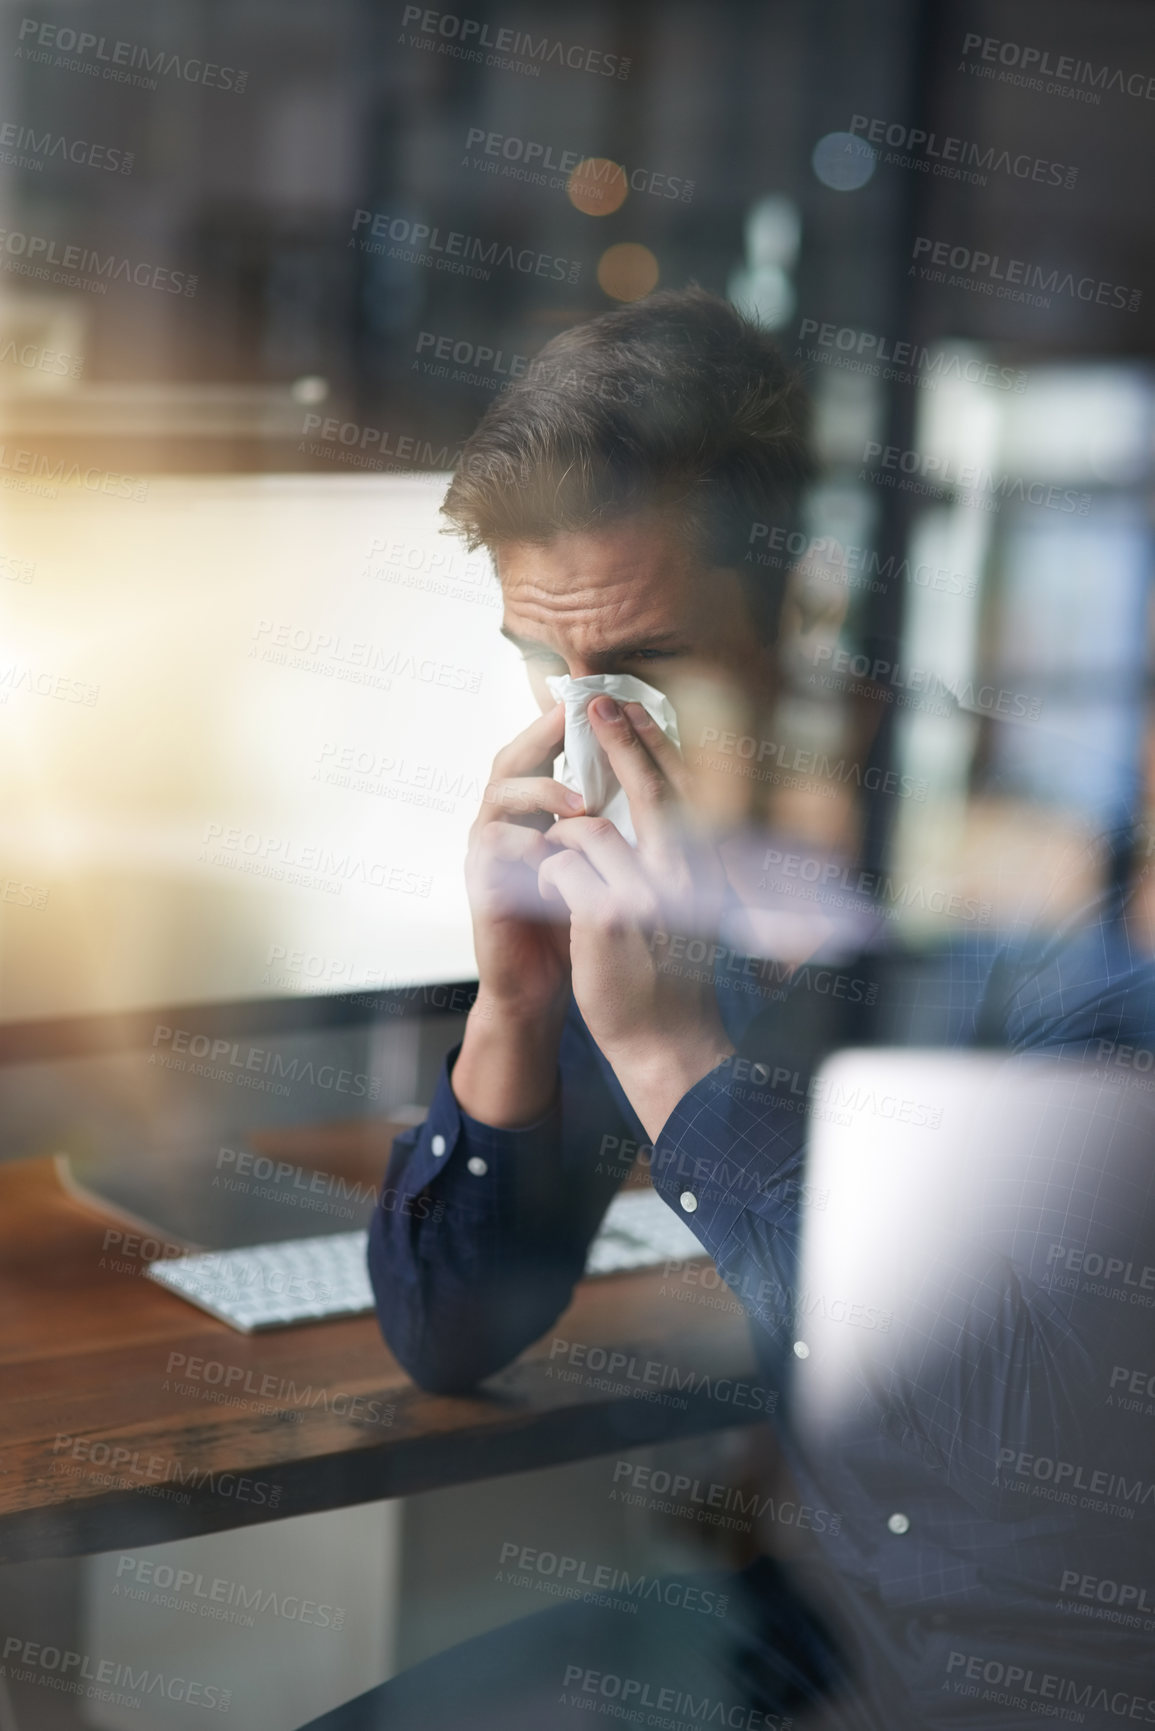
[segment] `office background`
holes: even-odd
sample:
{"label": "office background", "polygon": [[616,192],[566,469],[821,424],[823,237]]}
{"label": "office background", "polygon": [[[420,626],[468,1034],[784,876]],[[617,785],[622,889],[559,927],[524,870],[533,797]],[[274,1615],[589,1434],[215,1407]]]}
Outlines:
{"label": "office background", "polygon": [[[57,1150],[162,1209],[192,1195],[204,1241],[244,1241],[244,1216],[219,1217],[207,1173],[221,1147],[338,1119],[374,1122],[422,1104],[461,1002],[432,994],[472,974],[459,856],[489,758],[531,711],[486,562],[443,539],[436,516],[446,471],[486,404],[560,329],[656,287],[699,282],[760,315],[809,378],[821,463],[801,547],[755,537],[750,558],[798,561],[782,748],[842,753],[859,740],[870,776],[799,786],[789,821],[808,844],[853,853],[887,886],[887,968],[934,971],[945,948],[1062,916],[1111,877],[1144,882],[1150,773],[1151,507],[1155,246],[1142,195],[1155,106],[1155,34],[1146,5],[743,3],[409,6],[365,0],[97,3],[0,8],[0,1056],[0,1151],[6,1159]],[[468,1574],[449,1592],[450,1533],[479,1515],[467,1491],[404,1509],[411,1545],[364,1559],[365,1593],[379,1609],[365,1667],[400,1663],[499,1616]],[[347,1097],[309,1082],[262,1093],[175,1062],[195,1041],[229,1039],[374,1078],[373,1090]],[[891,1018],[883,992],[869,1039],[934,1039]],[[77,1569],[60,1603],[111,1604]],[[821,1005],[814,1050],[845,1033]],[[1142,890],[1135,909],[1148,942],[1155,914]],[[1095,839],[1132,819],[1125,845]]]}
{"label": "office background", "polygon": [[[865,825],[870,863],[958,877],[992,894],[992,845],[1062,845],[1071,826],[1111,824],[1144,784],[1151,314],[1144,225],[1131,219],[1147,116],[1142,8],[1108,8],[1088,41],[1082,12],[1049,17],[1049,43],[978,8],[754,6],[584,9],[470,18],[480,42],[524,40],[522,57],[469,47],[462,16],[345,4],[316,10],[179,6],[170,14],[99,7],[8,17],[3,98],[13,143],[5,173],[5,417],[7,826],[14,889],[1,956],[8,1020],[279,993],[299,952],[321,990],[467,973],[468,929],[456,874],[436,867],[458,844],[491,749],[523,714],[491,628],[496,598],[484,565],[437,536],[437,483],[487,402],[560,328],[652,286],[698,281],[759,312],[811,380],[825,474],[811,502],[811,544],[838,543],[844,562],[813,574],[822,634],[886,670],[880,760],[927,784],[928,806],[842,794],[806,819],[840,837]],[[252,884],[262,859],[306,872],[324,835],[404,837],[404,861],[385,849],[265,923]],[[837,736],[848,694],[816,704],[803,669],[794,724],[804,743]],[[973,711],[941,727],[918,683],[943,679]],[[236,868],[206,866],[203,844],[248,831]],[[787,557],[767,534],[750,560]]]}

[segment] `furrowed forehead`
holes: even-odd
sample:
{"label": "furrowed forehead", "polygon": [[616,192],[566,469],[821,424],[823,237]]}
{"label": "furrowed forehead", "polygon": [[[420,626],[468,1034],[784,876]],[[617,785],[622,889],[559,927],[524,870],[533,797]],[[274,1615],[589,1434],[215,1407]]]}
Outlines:
{"label": "furrowed forehead", "polygon": [[671,579],[658,567],[652,573],[631,569],[603,573],[601,582],[587,578],[568,587],[563,573],[554,572],[543,578],[531,570],[512,575],[503,583],[504,631],[522,649],[543,644],[553,647],[563,644],[592,658],[620,656],[630,649],[657,648],[685,642],[691,623],[687,618],[687,585]]}
{"label": "furrowed forehead", "polygon": [[[611,621],[606,629],[599,629],[598,620],[570,622],[577,625],[581,646],[588,655],[598,658],[623,660],[646,651],[683,649],[689,646],[686,633],[675,628],[663,628],[648,632],[615,630]],[[552,640],[563,634],[543,621],[542,629],[548,635],[535,635],[527,626],[518,630],[519,619],[507,617],[500,633],[524,653],[554,646]],[[572,631],[563,633],[568,639]]]}

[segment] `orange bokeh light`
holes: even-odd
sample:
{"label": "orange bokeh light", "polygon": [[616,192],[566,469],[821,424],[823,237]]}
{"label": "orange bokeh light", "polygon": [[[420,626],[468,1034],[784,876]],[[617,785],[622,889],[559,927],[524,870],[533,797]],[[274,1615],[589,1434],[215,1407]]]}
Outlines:
{"label": "orange bokeh light", "polygon": [[657,284],[660,272],[657,259],[650,249],[638,243],[623,242],[610,247],[602,254],[597,267],[597,280],[604,292],[612,298],[621,301],[635,301],[650,293]]}
{"label": "orange bokeh light", "polygon": [[579,163],[570,176],[567,188],[568,197],[575,208],[587,215],[602,216],[611,214],[620,208],[628,194],[628,185],[624,169],[612,160],[603,158],[588,158]]}

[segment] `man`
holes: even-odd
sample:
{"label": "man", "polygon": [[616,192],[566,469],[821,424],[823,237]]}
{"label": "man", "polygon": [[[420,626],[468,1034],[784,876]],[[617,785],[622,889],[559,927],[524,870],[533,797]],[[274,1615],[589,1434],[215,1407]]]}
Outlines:
{"label": "man", "polygon": [[[694,703],[705,693],[745,717],[773,710],[783,577],[743,564],[753,522],[789,526],[809,469],[799,395],[769,338],[712,295],[664,292],[566,333],[548,347],[549,385],[523,380],[489,409],[444,506],[469,543],[491,548],[502,588],[504,633],[522,649],[543,714],[497,757],[467,857],[480,989],[460,1049],[449,1057],[425,1124],[397,1140],[388,1185],[445,1207],[375,1212],[369,1254],[382,1327],[394,1354],[424,1388],[469,1390],[544,1333],[567,1306],[598,1224],[628,1165],[599,1157],[604,1148],[650,1144],[654,1188],[694,1231],[735,1293],[796,1290],[806,1123],[772,1085],[737,1084],[737,1056],[776,1059],[765,1004],[665,960],[670,929],[707,930],[743,903],[742,859],[701,824],[702,786],[641,706],[594,699],[589,723],[630,801],[636,848],[551,776],[565,720],[543,684],[548,675],[632,674]],[[1108,1350],[1101,1307],[1044,1285],[1045,1221],[1061,1220],[1063,1242],[1124,1244],[1138,1256],[1153,1213],[1150,1179],[1137,1184],[1125,1229],[1105,1189],[1044,1170],[951,1275],[950,1302],[912,1308],[896,1332],[922,1342],[917,1371],[864,1380],[853,1421],[826,1441],[792,1435],[789,1316],[750,1306],[767,1383],[784,1391],[780,1439],[805,1501],[844,1513],[820,1560],[790,1576],[764,1558],[729,1583],[734,1613],[706,1635],[683,1619],[566,1606],[472,1642],[375,1690],[324,1722],[345,1731],[380,1725],[571,1726],[592,1703],[565,1685],[574,1676],[647,1678],[672,1723],[720,1714],[719,1724],[858,1727],[1019,1724],[1029,1699],[1081,1701],[1085,1724],[1117,1722],[1080,1669],[1088,1635],[1111,1642],[1111,1698],[1142,1703],[1146,1657],[1123,1632],[1056,1614],[1060,1575],[1103,1576],[1104,1540],[1064,1504],[1024,1506],[998,1487],[1009,1441],[1022,1458],[1062,1461],[1097,1392],[1098,1355]],[[1118,903],[1050,942],[977,973],[973,952],[957,959],[958,1038],[981,1029],[1020,1050],[1083,1053],[1092,1039],[1143,1043],[1153,1026],[1151,960],[1135,953]],[[1115,1580],[1152,1580],[1148,1506],[1105,1541]],[[1118,1363],[1141,1352],[1137,1310],[1119,1318]],[[1048,1653],[1066,1641],[1072,1675],[1052,1685]],[[1134,1464],[1131,1431],[1113,1443],[1112,1469]]]}

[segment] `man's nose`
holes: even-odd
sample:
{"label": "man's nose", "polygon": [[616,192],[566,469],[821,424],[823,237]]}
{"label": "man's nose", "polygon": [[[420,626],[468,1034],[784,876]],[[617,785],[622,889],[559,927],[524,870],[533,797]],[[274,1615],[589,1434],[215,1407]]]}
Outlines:
{"label": "man's nose", "polygon": [[597,663],[579,654],[575,653],[566,655],[565,659],[570,677],[579,678],[594,676],[607,670],[603,663]]}

